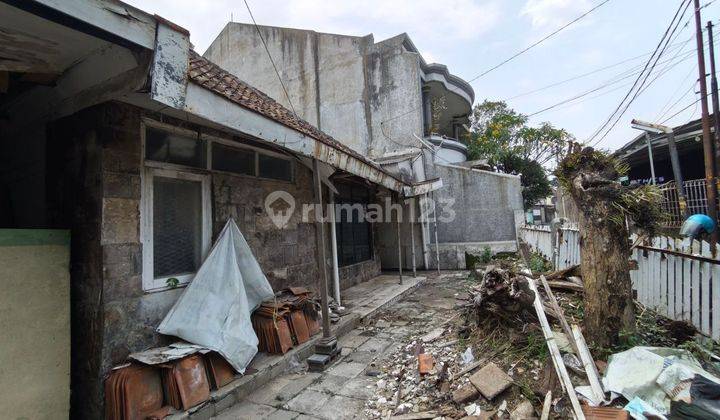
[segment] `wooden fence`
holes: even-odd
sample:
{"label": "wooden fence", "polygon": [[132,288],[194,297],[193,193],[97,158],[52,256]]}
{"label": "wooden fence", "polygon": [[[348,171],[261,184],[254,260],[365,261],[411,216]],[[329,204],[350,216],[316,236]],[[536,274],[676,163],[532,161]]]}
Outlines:
{"label": "wooden fence", "polygon": [[[707,242],[691,241],[661,236],[642,242],[633,249],[631,259],[637,261],[637,269],[631,271],[631,280],[639,302],[672,319],[689,321],[699,330],[716,340],[720,340],[720,248],[714,257]],[[549,228],[523,227],[520,231],[520,239],[527,243],[533,251],[538,252],[552,262],[558,270],[580,263],[579,231],[575,229],[560,229],[555,243]],[[558,243],[555,254],[552,248]]]}

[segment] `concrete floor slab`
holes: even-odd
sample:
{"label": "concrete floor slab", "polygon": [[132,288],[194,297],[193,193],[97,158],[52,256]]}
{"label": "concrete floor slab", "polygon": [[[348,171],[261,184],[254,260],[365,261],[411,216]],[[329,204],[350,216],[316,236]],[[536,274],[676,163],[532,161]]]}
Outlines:
{"label": "concrete floor slab", "polygon": [[346,396],[333,396],[321,409],[317,414],[319,417],[330,420],[350,420],[356,418],[360,412],[361,413],[364,407],[364,401],[359,399],[344,397]]}
{"label": "concrete floor slab", "polygon": [[278,409],[262,420],[294,420],[298,418],[301,414],[296,412],[282,409]]}
{"label": "concrete floor slab", "polygon": [[330,398],[330,395],[318,391],[307,389],[296,396],[285,405],[284,409],[299,412],[305,414],[315,415],[327,402]]}
{"label": "concrete floor slab", "polygon": [[379,354],[383,352],[386,348],[392,344],[392,340],[374,337],[372,337],[362,345],[356,349],[358,351],[375,353]]}
{"label": "concrete floor slab", "polygon": [[316,382],[309,387],[309,389],[321,392],[328,394],[336,394],[348,381],[347,377],[333,375],[328,373],[329,374],[324,375],[322,379]]}
{"label": "concrete floor slab", "polygon": [[367,363],[351,362],[347,362],[341,361],[325,372],[329,375],[339,376],[347,378],[352,378],[358,375],[365,370]]}
{"label": "concrete floor slab", "polygon": [[277,410],[273,407],[255,403],[248,401],[242,401],[214,418],[217,420],[252,420],[263,419],[270,415]]}
{"label": "concrete floor slab", "polygon": [[375,394],[377,378],[365,376],[359,376],[346,382],[336,393],[338,395],[355,398],[367,399]]}

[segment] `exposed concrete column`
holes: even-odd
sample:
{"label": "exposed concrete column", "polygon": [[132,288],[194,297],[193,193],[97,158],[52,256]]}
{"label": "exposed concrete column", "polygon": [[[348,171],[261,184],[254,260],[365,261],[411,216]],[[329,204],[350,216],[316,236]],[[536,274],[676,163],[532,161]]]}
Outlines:
{"label": "exposed concrete column", "polygon": [[411,243],[411,251],[412,261],[413,277],[415,278],[417,277],[416,262],[415,237],[414,233],[415,219],[415,199],[416,198],[412,197],[409,202],[410,214],[410,221]]}
{"label": "exposed concrete column", "polygon": [[334,295],[337,305],[341,306],[340,293],[340,284],[339,273],[338,254],[337,245],[335,203],[335,194],[331,191],[329,195],[331,205],[329,210],[330,214],[330,224],[331,246],[333,270]]}
{"label": "exposed concrete column", "polygon": [[430,134],[432,115],[430,96],[430,86],[423,86],[422,89],[423,118],[424,134],[429,135]]}

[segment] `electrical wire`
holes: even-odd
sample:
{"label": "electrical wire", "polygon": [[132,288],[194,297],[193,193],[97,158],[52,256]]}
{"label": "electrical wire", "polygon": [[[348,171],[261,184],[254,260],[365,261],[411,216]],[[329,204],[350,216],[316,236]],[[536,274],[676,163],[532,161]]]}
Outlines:
{"label": "electrical wire", "polygon": [[[644,86],[667,47],[671,40],[673,35],[679,26],[690,4],[690,0],[684,0],[679,6],[673,18],[664,33],[650,58],[646,63],[642,71],[638,76],[633,85],[607,119],[595,131],[584,143],[594,146],[604,139],[615,126],[628,109],[631,104],[637,97],[639,92]],[[604,130],[604,134],[600,135]]]}
{"label": "electrical wire", "polygon": [[486,70],[477,76],[469,80],[468,80],[469,84],[502,66],[535,47],[582,19],[611,0],[605,0],[600,3],[586,12],[539,40],[496,65]]}
{"label": "electrical wire", "polygon": [[270,52],[263,35],[259,28],[253,15],[247,0],[243,0],[245,4],[254,26],[260,38],[266,52],[270,60],[274,70],[277,76],[283,91],[295,117],[298,118],[298,116],[289,95],[284,83]]}

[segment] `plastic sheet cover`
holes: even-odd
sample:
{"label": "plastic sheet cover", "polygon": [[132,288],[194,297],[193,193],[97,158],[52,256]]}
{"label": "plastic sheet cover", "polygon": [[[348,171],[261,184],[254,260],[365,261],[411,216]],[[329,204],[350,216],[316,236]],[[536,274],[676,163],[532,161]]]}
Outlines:
{"label": "plastic sheet cover", "polygon": [[262,301],[273,297],[273,290],[234,220],[229,219],[219,236],[210,253],[199,269],[195,277],[158,327],[158,332],[179,337],[187,341],[218,352],[240,373],[244,373],[245,369],[257,352],[258,339],[251,324],[251,313],[259,306]]}

